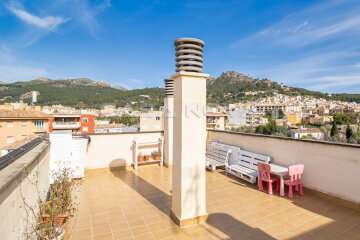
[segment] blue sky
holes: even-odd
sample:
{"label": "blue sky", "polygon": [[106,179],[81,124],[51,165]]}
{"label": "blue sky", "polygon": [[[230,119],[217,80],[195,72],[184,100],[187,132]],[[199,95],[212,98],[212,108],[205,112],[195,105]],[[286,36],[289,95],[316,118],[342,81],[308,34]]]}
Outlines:
{"label": "blue sky", "polygon": [[199,38],[205,41],[204,58],[204,71],[217,78],[223,71],[234,70],[255,77],[268,78],[287,85],[301,87],[324,92],[339,92],[360,93],[360,0],[331,0],[321,1],[299,0],[245,0],[239,1],[223,0],[211,1],[179,0],[175,1],[151,0],[138,1],[130,0],[115,1],[105,0],[53,0],[49,1],[31,0],[0,0],[0,81],[9,82],[30,80],[37,77],[66,78],[87,77],[97,81],[105,80],[112,85],[121,85],[128,88],[163,86],[163,80],[175,72],[175,63],[173,39],[186,36]]}

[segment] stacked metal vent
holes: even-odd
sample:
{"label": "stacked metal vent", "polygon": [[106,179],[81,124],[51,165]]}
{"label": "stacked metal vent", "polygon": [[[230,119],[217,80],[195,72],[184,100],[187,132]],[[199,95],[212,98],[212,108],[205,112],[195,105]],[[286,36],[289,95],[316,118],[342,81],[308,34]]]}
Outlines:
{"label": "stacked metal vent", "polygon": [[173,96],[174,94],[174,80],[172,79],[166,79],[164,80],[165,84],[165,95],[168,96]]}
{"label": "stacked metal vent", "polygon": [[189,72],[203,73],[203,63],[202,65],[203,60],[202,58],[203,56],[202,51],[203,53],[204,42],[201,40],[193,38],[179,38],[174,41],[175,48],[176,52],[176,68],[177,66],[176,72],[182,71]]}

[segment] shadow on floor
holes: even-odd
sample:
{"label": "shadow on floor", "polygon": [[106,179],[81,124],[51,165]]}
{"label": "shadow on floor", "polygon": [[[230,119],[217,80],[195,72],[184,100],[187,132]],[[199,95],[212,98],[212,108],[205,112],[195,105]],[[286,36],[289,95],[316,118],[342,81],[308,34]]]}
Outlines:
{"label": "shadow on floor", "polygon": [[[234,218],[230,215],[225,213],[210,213],[208,219],[205,224],[200,225],[202,231],[206,231],[211,238],[224,239],[244,239],[244,236],[249,236],[249,234],[256,236],[256,239],[274,239],[274,238],[257,228],[253,228]],[[143,197],[153,205],[166,214],[169,215],[171,206],[171,196],[166,193],[130,170],[111,170],[112,174],[116,177],[120,179]],[[196,235],[196,231],[189,233],[194,235],[195,239],[197,239]]]}

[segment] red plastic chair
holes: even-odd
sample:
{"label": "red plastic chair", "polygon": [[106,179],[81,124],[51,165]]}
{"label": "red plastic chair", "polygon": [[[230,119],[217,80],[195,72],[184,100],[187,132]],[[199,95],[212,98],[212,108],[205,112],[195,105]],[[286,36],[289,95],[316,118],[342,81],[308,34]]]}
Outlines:
{"label": "red plastic chair", "polygon": [[271,167],[269,164],[259,163],[258,162],[258,166],[259,184],[259,190],[262,191],[263,191],[263,181],[267,182],[268,184],[268,194],[273,194],[272,187],[272,183],[275,182],[276,182],[276,187],[277,191],[280,191],[279,179],[271,175]]}
{"label": "red plastic chair", "polygon": [[288,169],[290,179],[288,179],[284,180],[284,184],[288,185],[289,187],[289,198],[293,198],[293,194],[294,188],[297,184],[299,188],[299,195],[301,196],[305,195],[303,193],[301,182],[301,174],[303,174],[304,169],[304,165],[300,164],[298,165],[290,166]]}

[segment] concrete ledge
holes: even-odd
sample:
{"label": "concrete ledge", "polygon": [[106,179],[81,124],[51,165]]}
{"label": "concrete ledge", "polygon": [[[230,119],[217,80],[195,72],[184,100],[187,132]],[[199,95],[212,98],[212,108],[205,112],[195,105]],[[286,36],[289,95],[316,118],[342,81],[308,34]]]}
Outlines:
{"label": "concrete ledge", "polygon": [[337,142],[323,141],[319,140],[307,139],[301,139],[297,138],[280,136],[270,135],[261,134],[251,133],[246,133],[230,131],[219,130],[207,129],[207,131],[213,132],[217,132],[229,134],[240,135],[257,137],[266,138],[272,138],[284,140],[289,141],[299,141],[309,143],[323,144],[339,146],[344,146],[349,147],[360,148],[360,144],[341,143]]}
{"label": "concrete ledge", "polygon": [[352,201],[346,200],[336,196],[329,194],[321,192],[317,190],[306,187],[303,186],[303,191],[312,195],[313,195],[322,199],[328,200],[328,201],[342,206],[347,207],[354,210],[360,211],[360,203],[357,203]]}
{"label": "concrete ledge", "polygon": [[117,166],[114,166],[102,168],[86,169],[85,170],[85,174],[92,173],[108,172],[117,171],[123,171],[131,168],[131,165],[121,165]]}
{"label": "concrete ledge", "polygon": [[[42,159],[49,151],[49,143],[45,141],[44,141],[25,154],[18,159],[13,162],[0,171],[0,194],[5,189],[16,179],[23,174],[24,174],[25,169],[25,167],[27,171],[32,171],[35,167],[41,158]],[[26,167],[23,165],[27,165]]]}
{"label": "concrete ledge", "polygon": [[161,130],[159,131],[147,131],[131,132],[126,132],[110,133],[89,133],[78,135],[72,135],[75,136],[91,136],[96,135],[94,136],[101,135],[118,135],[135,134],[141,134],[158,133],[162,133],[165,131]]}
{"label": "concrete ledge", "polygon": [[171,209],[170,212],[170,217],[173,221],[176,224],[180,227],[186,227],[199,224],[206,222],[207,218],[208,218],[208,214],[207,214],[200,216],[194,218],[186,219],[181,220]]}

